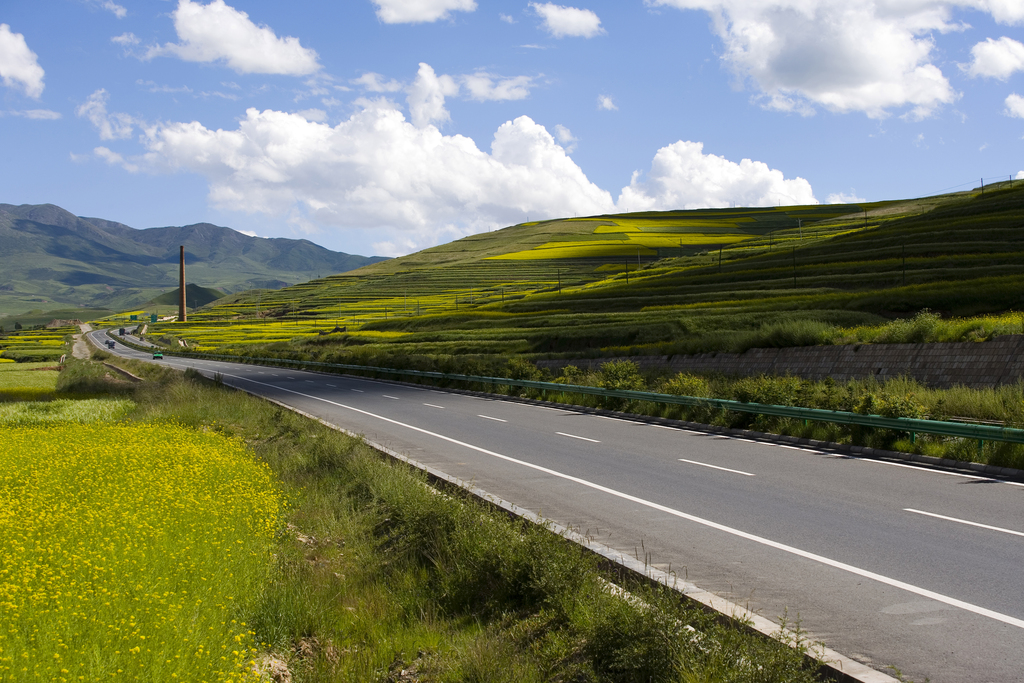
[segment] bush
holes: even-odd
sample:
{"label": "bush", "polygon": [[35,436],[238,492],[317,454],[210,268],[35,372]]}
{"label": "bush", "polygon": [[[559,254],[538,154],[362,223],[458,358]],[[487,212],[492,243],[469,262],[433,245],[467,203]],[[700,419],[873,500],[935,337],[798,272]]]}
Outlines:
{"label": "bush", "polygon": [[878,335],[873,341],[877,343],[918,343],[936,340],[941,323],[941,316],[924,308],[911,319],[897,319],[884,326]]}
{"label": "bush", "polygon": [[[639,368],[635,362],[628,360],[610,361],[601,366],[599,377],[599,386],[606,389],[619,390],[646,391],[646,381],[640,373]],[[620,398],[607,398],[603,400],[605,407],[613,410],[628,410],[633,402]]]}
{"label": "bush", "polygon": [[660,393],[683,396],[701,397],[706,398],[712,397],[712,392],[710,384],[706,378],[701,376],[680,372],[679,374],[665,382],[660,389]]}
{"label": "bush", "polygon": [[606,389],[646,391],[646,382],[635,362],[630,360],[611,361],[601,365],[599,386]]}
{"label": "bush", "polygon": [[747,348],[780,348],[825,345],[834,343],[839,336],[839,330],[835,326],[825,322],[803,319],[797,319],[763,325],[759,330],[751,334],[743,345]]}

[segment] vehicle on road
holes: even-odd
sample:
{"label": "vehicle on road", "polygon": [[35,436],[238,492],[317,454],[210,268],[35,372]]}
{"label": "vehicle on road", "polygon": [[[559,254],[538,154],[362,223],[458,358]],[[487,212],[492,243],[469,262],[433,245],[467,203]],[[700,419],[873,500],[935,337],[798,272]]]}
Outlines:
{"label": "vehicle on road", "polygon": [[153,359],[161,359],[164,357],[163,356],[162,352],[158,351],[157,351],[153,353]]}
{"label": "vehicle on road", "polygon": [[106,344],[108,348],[113,349],[115,348],[115,342],[112,340],[108,340],[107,339]]}

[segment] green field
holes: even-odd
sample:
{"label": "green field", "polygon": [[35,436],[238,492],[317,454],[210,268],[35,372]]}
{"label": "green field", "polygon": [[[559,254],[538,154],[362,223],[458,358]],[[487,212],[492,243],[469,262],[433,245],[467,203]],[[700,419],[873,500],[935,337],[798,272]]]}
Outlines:
{"label": "green field", "polygon": [[0,335],[0,359],[14,360],[20,363],[31,362],[46,362],[57,361],[62,356],[70,353],[70,336],[79,332],[78,328],[73,326],[49,329],[29,330],[20,330]]}

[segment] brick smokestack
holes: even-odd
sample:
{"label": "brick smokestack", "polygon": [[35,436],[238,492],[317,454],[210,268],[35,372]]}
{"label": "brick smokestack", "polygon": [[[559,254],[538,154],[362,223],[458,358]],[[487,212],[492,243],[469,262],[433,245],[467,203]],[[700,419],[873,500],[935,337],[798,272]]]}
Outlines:
{"label": "brick smokestack", "polygon": [[186,311],[186,292],[185,269],[185,255],[183,244],[180,248],[180,272],[179,299],[179,309],[178,322],[185,322],[187,318]]}

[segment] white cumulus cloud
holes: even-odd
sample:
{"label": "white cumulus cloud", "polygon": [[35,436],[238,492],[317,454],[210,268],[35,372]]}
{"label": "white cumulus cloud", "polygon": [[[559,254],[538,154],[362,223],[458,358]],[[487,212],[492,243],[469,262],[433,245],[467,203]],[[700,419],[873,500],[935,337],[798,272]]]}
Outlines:
{"label": "white cumulus cloud", "polygon": [[912,117],[927,117],[939,106],[955,101],[958,95],[935,62],[934,35],[966,28],[952,18],[955,9],[971,9],[990,14],[999,22],[1014,23],[1024,21],[1024,4],[1018,0],[769,0],[646,0],[648,4],[706,11],[725,46],[722,58],[732,69],[761,92],[766,107],[809,114],[819,106],[837,112],[861,111],[874,118],[884,118],[893,109],[907,107]]}
{"label": "white cumulus cloud", "polygon": [[173,14],[174,25],[180,42],[149,48],[146,58],[164,55],[175,56],[186,61],[199,62],[222,62],[238,73],[252,73],[294,75],[308,75],[320,69],[316,51],[302,47],[297,37],[280,38],[267,26],[254,24],[245,13],[225,4],[224,0],[215,0],[207,5],[189,0],[181,0]]}
{"label": "white cumulus cloud", "polygon": [[565,148],[566,153],[571,154],[576,148],[579,139],[573,135],[570,129],[560,124],[556,124],[555,129],[555,134],[558,140],[559,144]]}
{"label": "white cumulus cloud", "polygon": [[611,96],[603,95],[598,95],[597,102],[598,109],[610,111],[614,111],[618,109],[614,102],[613,98]]}
{"label": "white cumulus cloud", "polygon": [[378,9],[376,13],[379,19],[385,23],[425,23],[449,18],[451,12],[456,11],[473,12],[477,6],[475,0],[372,0]]}
{"label": "white cumulus cloud", "polygon": [[1010,116],[1020,118],[1024,118],[1024,97],[1023,97],[1015,93],[1008,95],[1005,101],[1006,108],[1005,113]]}
{"label": "white cumulus cloud", "polygon": [[111,42],[121,45],[127,48],[128,47],[136,45],[140,43],[140,39],[131,32],[127,32],[111,38]]}
{"label": "white cumulus cloud", "polygon": [[424,63],[420,63],[417,77],[407,91],[407,102],[413,124],[421,128],[434,123],[443,123],[450,120],[450,114],[444,106],[445,97],[457,95],[460,87],[451,76],[445,75],[438,76],[430,65]]}
{"label": "white cumulus cloud", "polygon": [[77,116],[86,118],[97,128],[100,138],[104,140],[123,139],[130,137],[133,131],[133,127],[136,122],[130,115],[122,113],[108,113],[106,106],[109,96],[105,89],[99,89],[90,95],[86,102],[79,106],[76,111]]}
{"label": "white cumulus cloud", "polygon": [[128,161],[120,154],[113,151],[106,147],[100,146],[94,148],[94,154],[109,164],[120,166],[132,174],[139,171],[138,165]]}
{"label": "white cumulus cloud", "polygon": [[39,66],[36,54],[30,50],[23,35],[19,33],[13,33],[8,24],[0,24],[0,76],[4,85],[10,88],[19,87],[30,97],[37,99],[41,96],[44,89],[43,79],[45,74],[43,68]]}
{"label": "white cumulus cloud", "polygon": [[359,78],[349,82],[361,86],[368,91],[373,92],[396,92],[402,90],[404,86],[399,82],[393,79],[389,81],[385,82],[383,76],[369,71]]}
{"label": "white cumulus cloud", "polygon": [[545,29],[555,38],[570,37],[581,37],[590,38],[606,33],[597,14],[590,10],[557,5],[553,3],[539,3],[531,2],[530,7],[542,18]]}
{"label": "white cumulus cloud", "polygon": [[997,40],[990,38],[972,47],[972,62],[968,65],[960,65],[973,77],[988,77],[1006,81],[1014,72],[1024,70],[1024,44],[1005,36]]}
{"label": "white cumulus cloud", "polygon": [[623,189],[617,202],[620,210],[627,208],[631,211],[685,209],[737,206],[764,206],[806,204],[817,204],[810,183],[802,178],[786,179],[781,171],[773,169],[762,162],[743,159],[737,163],[716,155],[703,153],[703,142],[679,141],[657,150],[650,171],[643,180],[639,172],[634,172],[631,184]]}
{"label": "white cumulus cloud", "polygon": [[829,204],[852,204],[863,203],[868,201],[864,198],[857,196],[856,191],[852,190],[849,194],[843,192],[837,193],[829,194],[826,201]]}
{"label": "white cumulus cloud", "polygon": [[471,98],[480,101],[495,101],[518,100],[528,98],[533,82],[533,77],[523,76],[504,78],[482,71],[473,74],[465,75],[459,78],[469,93]]}
{"label": "white cumulus cloud", "polygon": [[117,4],[111,0],[104,0],[101,4],[102,8],[114,14],[118,19],[124,18],[127,14],[127,8]]}

